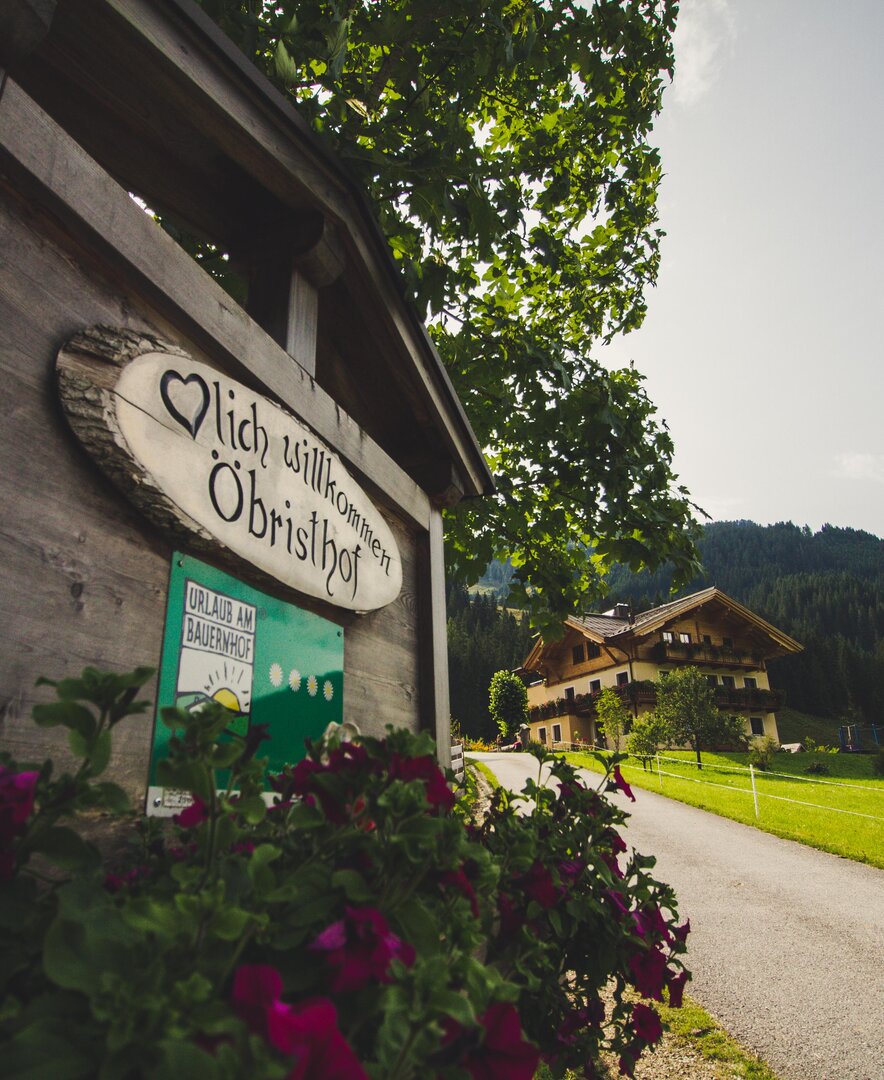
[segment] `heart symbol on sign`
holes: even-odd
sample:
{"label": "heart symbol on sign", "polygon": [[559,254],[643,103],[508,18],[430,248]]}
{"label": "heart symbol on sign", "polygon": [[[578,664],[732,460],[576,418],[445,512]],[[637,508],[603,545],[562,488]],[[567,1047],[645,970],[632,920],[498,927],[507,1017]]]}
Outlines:
{"label": "heart symbol on sign", "polygon": [[208,410],[210,399],[210,392],[206,383],[200,375],[192,374],[185,378],[176,371],[168,370],[161,376],[160,387],[161,397],[170,415],[195,438]]}

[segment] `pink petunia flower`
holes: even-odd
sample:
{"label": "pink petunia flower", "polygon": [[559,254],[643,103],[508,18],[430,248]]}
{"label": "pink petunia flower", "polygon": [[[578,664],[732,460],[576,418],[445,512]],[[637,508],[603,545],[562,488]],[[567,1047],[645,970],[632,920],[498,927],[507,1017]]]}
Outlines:
{"label": "pink petunia flower", "polygon": [[480,1018],[480,1024],[486,1029],[482,1044],[471,1052],[463,1064],[474,1080],[532,1080],[540,1060],[540,1054],[536,1047],[524,1038],[517,1010],[512,1004],[498,1002],[491,1005]]}
{"label": "pink petunia flower", "polygon": [[394,752],[389,769],[389,778],[405,781],[421,780],[425,782],[425,790],[427,801],[436,812],[447,812],[454,806],[456,799],[435,759],[429,755],[418,757],[404,757]]}
{"label": "pink petunia flower", "polygon": [[655,1010],[641,1003],[636,1003],[633,1008],[632,1017],[633,1028],[638,1038],[648,1045],[656,1043],[662,1037],[662,1024],[658,1015]]}
{"label": "pink petunia flower", "polygon": [[632,801],[636,801],[635,797],[629,785],[622,776],[619,766],[614,766],[612,774],[613,780],[617,788],[621,791]]}
{"label": "pink petunia flower", "polygon": [[348,992],[358,990],[373,981],[390,982],[389,967],[395,958],[410,966],[415,960],[414,948],[393,934],[384,916],[374,908],[355,908],[347,906],[344,918],[328,926],[309,947],[313,951],[325,953],[327,964],[332,974],[330,986],[334,992]]}
{"label": "pink petunia flower", "polygon": [[187,829],[194,828],[198,826],[208,819],[208,811],[205,803],[199,797],[194,796],[192,802],[181,812],[173,816],[173,820],[179,827]]}
{"label": "pink petunia flower", "polygon": [[633,981],[640,994],[646,998],[662,1001],[662,991],[666,981],[666,960],[664,956],[658,949],[654,948],[633,954],[630,958],[628,963],[633,976]]}

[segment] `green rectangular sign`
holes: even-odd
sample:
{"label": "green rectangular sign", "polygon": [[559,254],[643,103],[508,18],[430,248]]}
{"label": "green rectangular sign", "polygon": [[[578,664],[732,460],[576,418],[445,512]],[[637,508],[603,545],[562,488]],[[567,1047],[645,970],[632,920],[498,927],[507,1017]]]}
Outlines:
{"label": "green rectangular sign", "polygon": [[170,706],[194,710],[210,699],[219,702],[232,711],[230,730],[245,736],[251,724],[268,724],[269,740],[261,744],[259,755],[268,757],[271,773],[305,757],[305,740],[319,738],[330,721],[342,722],[343,686],[343,630],[336,624],[272,597],[199,560],[176,552],[172,561],[148,787],[148,814],[168,815],[188,804],[189,794],[161,788],[156,781],[157,764],[166,754],[171,733],[160,720],[160,709]]}

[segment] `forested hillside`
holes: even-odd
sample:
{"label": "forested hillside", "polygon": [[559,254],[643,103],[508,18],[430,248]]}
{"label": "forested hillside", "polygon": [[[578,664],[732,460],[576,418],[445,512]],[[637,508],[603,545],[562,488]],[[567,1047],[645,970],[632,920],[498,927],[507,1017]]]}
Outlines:
{"label": "forested hillside", "polygon": [[[788,705],[819,715],[835,717],[854,713],[867,720],[884,720],[884,541],[868,533],[825,525],[818,533],[786,522],[764,527],[748,521],[711,523],[704,528],[699,547],[705,571],[676,595],[685,595],[714,584],[800,641],[805,647],[804,653],[770,663],[771,683],[786,690]],[[634,575],[618,567],[609,578],[609,603],[629,601],[637,612],[669,599],[670,573]]]}
{"label": "forested hillside", "polygon": [[[804,653],[770,663],[771,683],[786,690],[789,706],[830,718],[846,717],[884,722],[884,541],[866,532],[826,525],[816,533],[788,522],[763,527],[749,521],[715,522],[704,527],[699,545],[704,571],[674,596],[682,596],[714,584],[804,644]],[[654,574],[635,574],[616,566],[609,576],[606,606],[628,601],[637,612],[670,600],[671,572],[665,567]],[[513,571],[509,564],[491,564],[481,584],[488,593],[504,600]]]}
{"label": "forested hillside", "polygon": [[493,674],[499,670],[510,670],[520,664],[530,651],[531,633],[526,620],[520,622],[513,615],[498,607],[494,597],[479,595],[472,598],[462,586],[452,585],[447,593],[450,701],[451,714],[460,724],[463,731],[472,736],[492,740],[498,733],[488,711],[489,685]]}

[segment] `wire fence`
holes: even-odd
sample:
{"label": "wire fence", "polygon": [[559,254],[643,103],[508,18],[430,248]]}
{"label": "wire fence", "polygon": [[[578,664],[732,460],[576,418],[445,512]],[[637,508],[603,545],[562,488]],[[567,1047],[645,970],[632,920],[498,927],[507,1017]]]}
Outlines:
{"label": "wire fence", "polygon": [[[706,774],[705,778],[663,768],[661,762],[674,762],[687,769],[699,769],[699,765],[686,759],[670,757],[658,753],[653,760],[661,791],[664,790],[664,777],[718,789],[724,791],[753,796],[755,819],[760,818],[759,798],[848,815],[878,822],[884,822],[884,815],[870,814],[844,808],[801,800],[759,789],[758,780],[776,779],[795,780],[822,786],[862,791],[866,794],[876,794],[884,798],[884,788],[874,785],[866,786],[791,774],[756,770],[753,765],[742,766],[703,762],[702,769]],[[749,785],[742,788],[731,783],[721,783],[708,779],[709,775],[717,772],[736,774]],[[587,748],[585,744],[557,742],[552,744],[552,749],[566,749],[586,752]],[[620,762],[620,769],[647,774],[645,766]]]}

